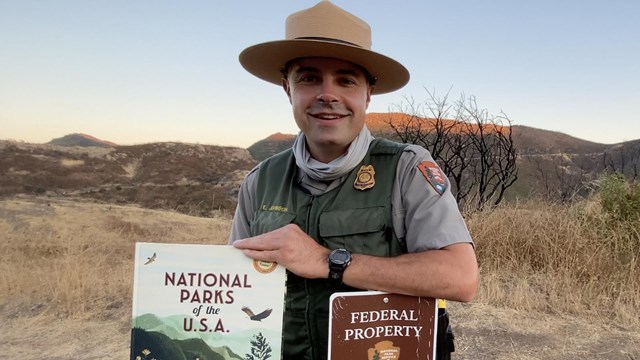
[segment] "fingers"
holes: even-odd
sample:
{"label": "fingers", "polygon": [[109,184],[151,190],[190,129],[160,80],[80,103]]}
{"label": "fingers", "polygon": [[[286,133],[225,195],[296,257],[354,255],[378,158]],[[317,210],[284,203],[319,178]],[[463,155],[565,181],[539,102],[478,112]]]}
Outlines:
{"label": "fingers", "polygon": [[234,241],[232,245],[238,249],[242,250],[245,255],[249,257],[257,260],[279,262],[277,263],[287,262],[284,258],[291,251],[290,246],[285,239],[285,238],[279,229],[274,231],[253,237]]}
{"label": "fingers", "polygon": [[264,239],[264,238],[261,234],[260,236],[233,241],[232,245],[237,248],[245,250],[246,249],[260,250],[261,251],[272,250],[275,248],[273,242],[268,239]]}
{"label": "fingers", "polygon": [[242,250],[245,255],[246,256],[253,259],[263,261],[275,262],[279,262],[277,256],[277,252],[271,251],[266,251],[247,249],[243,249],[245,250]]}
{"label": "fingers", "polygon": [[320,245],[313,239],[303,232],[295,225],[288,225],[284,227],[258,236],[239,240],[233,242],[233,246],[242,250],[245,255],[249,257],[257,260],[277,262],[292,272],[300,276],[310,278],[326,277],[328,271],[326,259],[330,250]]}
{"label": "fingers", "polygon": [[287,225],[287,226],[253,237],[234,241],[233,246],[239,249],[270,250],[275,250],[287,246],[287,239],[292,240],[298,235],[295,230],[300,228],[294,225]]}

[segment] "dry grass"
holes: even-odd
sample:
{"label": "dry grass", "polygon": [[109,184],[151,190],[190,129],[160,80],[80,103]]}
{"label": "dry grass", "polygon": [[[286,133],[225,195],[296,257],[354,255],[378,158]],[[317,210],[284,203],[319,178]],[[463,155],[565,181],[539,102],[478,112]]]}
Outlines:
{"label": "dry grass", "polygon": [[[506,206],[469,217],[469,227],[476,240],[482,275],[480,291],[474,305],[451,304],[458,349],[455,359],[640,359],[640,283],[638,264],[638,229],[625,224],[613,226],[600,216],[597,204],[569,207],[530,202],[513,206]],[[49,359],[86,358],[102,358],[105,349],[112,353],[111,359],[126,358],[128,351],[134,245],[136,241],[187,243],[226,243],[230,224],[230,217],[200,218],[171,212],[70,200],[17,197],[0,201],[0,318],[4,337],[0,344],[0,356],[38,358],[46,351]]]}
{"label": "dry grass", "polygon": [[107,318],[120,315],[122,310],[129,311],[132,285],[134,242],[225,243],[230,223],[228,219],[197,218],[171,212],[74,201],[33,201],[16,199],[3,201],[0,210],[0,232],[2,239],[0,246],[0,303],[15,316],[27,313],[44,313],[61,317],[82,318]]}
{"label": "dry grass", "polygon": [[478,301],[519,310],[536,311],[610,319],[624,326],[640,326],[640,223],[613,222],[601,213],[597,201],[584,202],[569,206],[556,205],[543,202],[530,201],[523,204],[504,206],[494,210],[472,215],[468,222],[476,242],[482,277]]}

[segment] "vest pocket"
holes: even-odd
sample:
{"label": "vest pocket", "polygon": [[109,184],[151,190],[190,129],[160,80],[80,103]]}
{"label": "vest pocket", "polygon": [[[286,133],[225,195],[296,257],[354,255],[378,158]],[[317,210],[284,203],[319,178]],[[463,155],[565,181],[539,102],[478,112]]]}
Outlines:
{"label": "vest pocket", "polygon": [[334,210],[324,212],[320,215],[319,224],[319,232],[322,239],[331,249],[340,248],[344,248],[352,252],[357,253],[378,256],[389,256],[389,246],[388,241],[385,236],[385,216],[384,207],[371,207],[373,208]]}
{"label": "vest pocket", "polygon": [[292,223],[295,218],[295,214],[283,212],[258,210],[255,214],[250,224],[251,235],[254,236],[275,230]]}

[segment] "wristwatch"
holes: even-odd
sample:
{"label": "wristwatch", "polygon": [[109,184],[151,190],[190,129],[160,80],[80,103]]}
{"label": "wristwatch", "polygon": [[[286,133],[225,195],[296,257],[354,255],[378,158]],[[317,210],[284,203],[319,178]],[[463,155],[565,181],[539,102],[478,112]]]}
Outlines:
{"label": "wristwatch", "polygon": [[348,265],[350,264],[352,259],[351,252],[345,249],[334,249],[330,254],[328,258],[329,268],[329,280],[338,283],[342,283],[343,274]]}

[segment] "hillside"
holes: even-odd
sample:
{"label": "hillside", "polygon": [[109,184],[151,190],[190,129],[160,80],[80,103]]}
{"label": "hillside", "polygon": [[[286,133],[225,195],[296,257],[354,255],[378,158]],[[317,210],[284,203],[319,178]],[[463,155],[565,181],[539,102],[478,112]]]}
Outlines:
{"label": "hillside", "polygon": [[80,133],[76,133],[63,136],[63,137],[54,139],[47,143],[48,145],[67,146],[94,147],[104,147],[108,148],[118,146],[114,143],[109,141],[99,139],[94,137],[90,135]]}
{"label": "hillside", "polygon": [[602,144],[576,138],[566,134],[558,132],[534,128],[520,125],[514,125],[513,132],[514,143],[521,155],[566,153],[571,154],[582,154],[601,153],[612,146],[610,145]]}
{"label": "hillside", "polygon": [[276,133],[264,139],[259,141],[252,145],[247,149],[253,158],[259,161],[263,160],[272,155],[278,153],[291,147],[297,135],[289,134]]}
{"label": "hillside", "polygon": [[122,204],[137,204],[144,207],[172,209],[182,212],[197,215],[206,215],[215,210],[233,211],[240,182],[255,163],[247,151],[240,148],[178,143],[156,143],[129,146],[99,147],[68,147],[64,146],[29,144],[6,141],[0,141],[0,174],[0,196],[19,194],[34,194],[52,197],[73,197],[88,198],[104,202]]}
{"label": "hillside", "polygon": [[[521,155],[566,153],[573,154],[582,154],[601,153],[616,146],[597,143],[576,138],[563,133],[519,125],[513,125],[513,133],[514,143]],[[261,160],[282,150],[289,147],[293,142],[295,135],[289,134],[276,133],[250,146],[249,151],[256,160]],[[389,123],[400,124],[407,116],[399,113],[369,113],[366,117],[366,123],[370,131],[376,136],[394,139],[396,135]],[[454,120],[444,120],[447,126],[455,125]],[[432,129],[426,121],[425,131]]]}
{"label": "hillside", "polygon": [[[618,144],[607,145],[576,138],[563,133],[524,126],[516,125],[512,127],[512,138],[518,154],[518,179],[505,195],[507,199],[521,198],[536,194],[565,200],[573,194],[586,191],[584,185],[594,181],[605,171],[621,170],[629,177],[640,178],[640,139]],[[366,124],[374,136],[395,139],[397,135],[390,124],[400,124],[407,119],[407,115],[399,113],[368,113],[366,119]],[[257,142],[249,147],[249,151],[256,160],[260,161],[291,146],[296,136],[277,133]],[[454,132],[460,125],[452,120],[444,120],[445,126],[451,126]],[[434,125],[425,120],[423,129],[427,131]],[[507,128],[497,127],[498,131],[506,131]]]}
{"label": "hillside", "polygon": [[[48,144],[33,144],[11,141],[0,141],[0,196],[19,194],[34,194],[51,197],[77,197],[118,204],[136,204],[144,207],[172,209],[185,213],[206,216],[215,210],[233,211],[239,186],[245,175],[258,161],[291,147],[296,135],[277,133],[251,145],[248,149],[171,142],[121,146],[83,134],[71,134],[55,140]],[[561,133],[517,125],[513,127],[513,140],[518,153],[518,179],[505,195],[507,199],[521,198],[536,194],[564,199],[589,188],[603,172],[624,169],[625,174],[631,178],[640,178],[640,139],[618,144],[608,145],[586,141]],[[398,123],[405,115],[397,113],[372,113],[367,115],[366,121],[374,136],[395,138],[388,121]]]}

